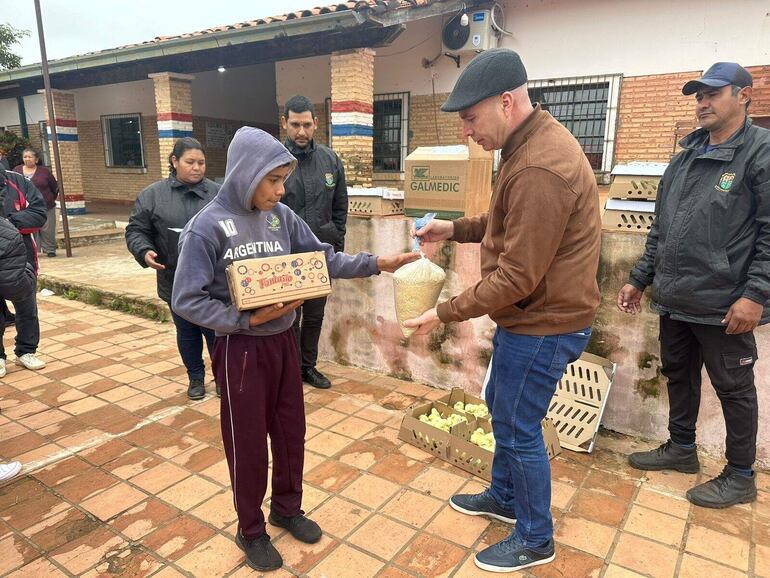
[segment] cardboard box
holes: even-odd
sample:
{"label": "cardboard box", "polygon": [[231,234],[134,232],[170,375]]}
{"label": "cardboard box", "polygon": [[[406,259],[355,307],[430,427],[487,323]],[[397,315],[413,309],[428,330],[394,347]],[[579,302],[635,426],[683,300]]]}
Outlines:
{"label": "cardboard box", "polygon": [[608,199],[606,203],[604,213],[602,217],[602,228],[606,230],[613,230],[632,231],[646,233],[650,230],[654,219],[654,213],[655,203],[651,201],[640,201],[628,200]]}
{"label": "cardboard box", "polygon": [[493,156],[491,152],[485,151],[469,139],[468,145],[462,145],[443,147],[419,147],[407,156],[405,164],[404,202],[405,214],[409,216],[421,216],[428,212],[436,212],[439,218],[452,219],[464,216],[472,216],[487,211],[491,200]]}
{"label": "cardboard box", "polygon": [[331,293],[330,279],[324,252],[309,252],[272,257],[249,259],[234,261],[226,268],[226,272],[232,301],[239,311],[249,310],[280,302],[288,302],[300,299],[308,299],[325,296]]}
{"label": "cardboard box", "polygon": [[601,420],[614,376],[616,364],[604,358],[588,353],[583,353],[579,359],[568,366],[563,377],[558,383],[556,392],[551,402],[547,415],[554,424],[561,446],[573,451],[590,453],[593,449]]}
{"label": "cardboard box", "polygon": [[[486,406],[486,402],[482,399],[471,394],[466,393],[462,388],[453,388],[449,393],[435,400],[444,404],[453,409],[457,402],[461,402],[465,405],[470,404]],[[468,419],[470,421],[477,419],[473,414],[466,414],[463,412],[459,412],[464,414]]]}
{"label": "cardboard box", "polygon": [[[443,417],[453,414],[465,415],[461,412],[458,412],[440,402],[428,402],[414,405],[407,409],[399,431],[399,439],[417,447],[442,459],[447,460],[450,443],[453,437],[459,439],[459,434],[453,435],[419,420],[419,416],[429,414],[434,407]],[[454,426],[450,431],[454,432],[461,426]]]}
{"label": "cardboard box", "polygon": [[404,195],[403,191],[382,187],[368,188],[348,187],[348,214],[352,216],[365,217],[400,215],[404,213]]}

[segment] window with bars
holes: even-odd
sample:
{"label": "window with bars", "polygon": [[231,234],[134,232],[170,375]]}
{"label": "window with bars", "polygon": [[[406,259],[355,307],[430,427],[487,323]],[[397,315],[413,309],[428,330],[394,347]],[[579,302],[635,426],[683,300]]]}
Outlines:
{"label": "window with bars", "polygon": [[619,76],[591,77],[529,82],[528,86],[531,100],[540,103],[543,109],[548,111],[573,134],[580,144],[594,170],[607,172],[611,170],[618,96]]}
{"label": "window with bars", "polygon": [[373,172],[402,172],[408,144],[408,121],[409,93],[391,93],[374,95],[373,112]]}
{"label": "window with bars", "polygon": [[143,153],[141,119],[141,114],[127,114],[107,115],[101,117],[105,151],[105,160],[108,167],[145,167]]}

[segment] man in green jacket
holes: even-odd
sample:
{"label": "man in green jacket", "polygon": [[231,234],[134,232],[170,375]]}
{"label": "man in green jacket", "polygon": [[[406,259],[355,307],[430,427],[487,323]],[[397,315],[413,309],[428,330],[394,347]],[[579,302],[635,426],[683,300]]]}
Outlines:
{"label": "man in green jacket", "polygon": [[618,296],[619,310],[633,314],[639,312],[643,290],[652,284],[651,306],[660,316],[660,339],[662,372],[668,379],[670,440],[654,450],[630,454],[630,465],[643,470],[675,470],[693,474],[700,469],[695,443],[696,424],[700,402],[701,370],[704,364],[722,406],[726,427],[726,466],[720,475],[687,491],[687,499],[698,506],[720,508],[756,500],[756,478],[752,468],[756,455],[758,408],[753,367],[758,355],[753,330],[770,319],[770,131],[753,125],[747,113],[752,95],[752,76],[737,63],[715,63],[701,78],[686,83],[681,91],[686,95],[695,94],[697,118],[701,127],[680,141],[683,150],[672,159],[659,185],[654,224],[648,234],[645,251]]}

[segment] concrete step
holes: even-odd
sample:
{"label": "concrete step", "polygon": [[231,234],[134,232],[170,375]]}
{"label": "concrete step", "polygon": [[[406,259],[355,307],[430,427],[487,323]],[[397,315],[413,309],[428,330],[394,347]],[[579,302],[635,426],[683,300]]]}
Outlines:
{"label": "concrete step", "polygon": [[[71,247],[80,247],[88,245],[102,243],[124,238],[125,234],[125,230],[121,228],[116,228],[113,223],[112,227],[103,227],[71,231],[70,234]],[[64,236],[62,232],[58,232],[57,237],[57,249],[65,249]]]}

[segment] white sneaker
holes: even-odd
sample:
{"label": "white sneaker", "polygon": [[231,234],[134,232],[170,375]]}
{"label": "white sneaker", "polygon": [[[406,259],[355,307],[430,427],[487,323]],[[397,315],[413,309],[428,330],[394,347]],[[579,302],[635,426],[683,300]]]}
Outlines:
{"label": "white sneaker", "polygon": [[0,463],[0,481],[4,481],[9,480],[13,478],[18,475],[22,468],[21,462],[16,461],[14,462],[4,463]]}
{"label": "white sneaker", "polygon": [[4,377],[7,373],[6,368],[6,361],[3,357],[1,360],[0,358],[0,378]]}
{"label": "white sneaker", "polygon": [[43,361],[36,357],[34,353],[28,353],[20,356],[15,359],[16,364],[21,365],[26,368],[32,370],[38,370],[43,368],[47,365]]}

